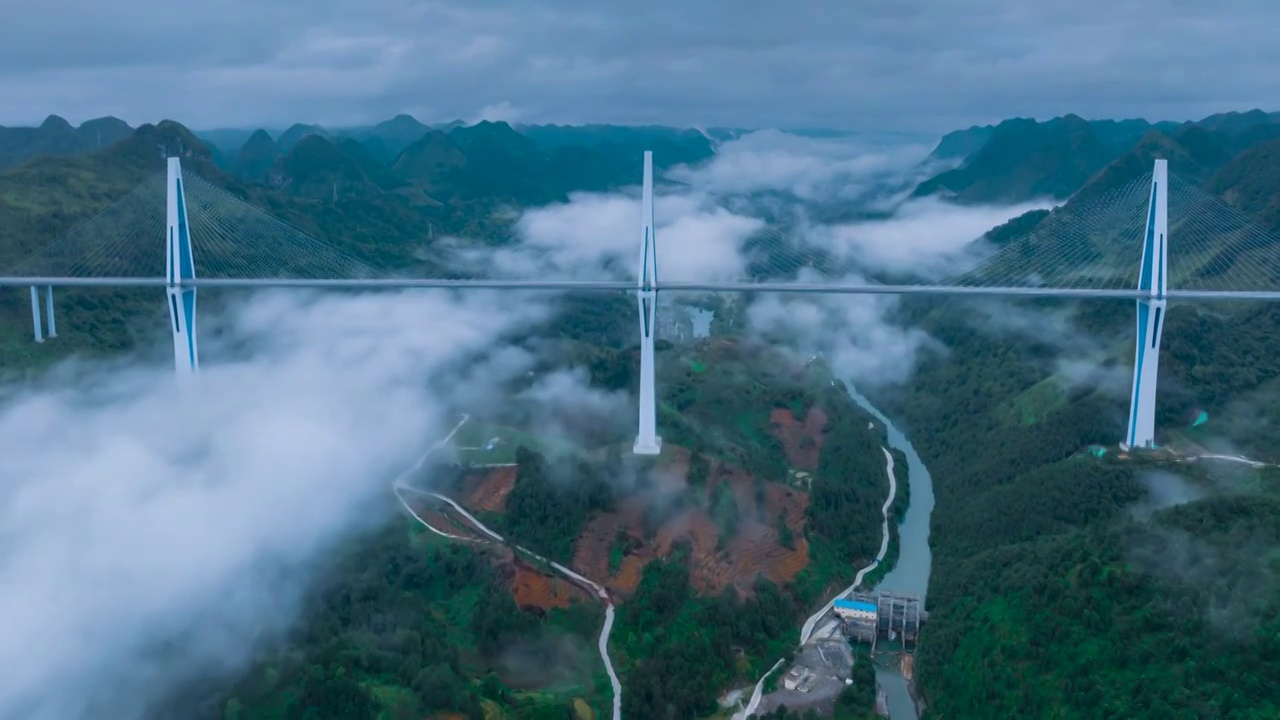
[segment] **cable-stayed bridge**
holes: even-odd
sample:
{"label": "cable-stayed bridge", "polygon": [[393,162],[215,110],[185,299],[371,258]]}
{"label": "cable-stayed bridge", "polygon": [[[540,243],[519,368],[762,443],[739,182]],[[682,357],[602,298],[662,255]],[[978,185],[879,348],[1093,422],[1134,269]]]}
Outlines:
{"label": "cable-stayed bridge", "polygon": [[[1163,318],[1168,300],[1280,300],[1280,240],[1198,186],[1169,172],[1165,160],[1156,160],[1152,172],[1107,191],[1078,196],[1027,224],[1030,231],[996,231],[943,259],[945,269],[865,269],[866,246],[813,241],[802,232],[764,228],[737,247],[667,249],[659,266],[655,230],[652,155],[645,152],[638,243],[602,237],[602,246],[584,255],[581,248],[524,242],[480,250],[444,241],[425,243],[420,259],[409,267],[388,268],[306,233],[190,172],[184,176],[179,159],[100,213],[0,272],[0,286],[30,286],[35,340],[43,341],[40,299],[44,294],[50,336],[55,335],[54,287],[163,287],[168,295],[177,371],[187,376],[199,371],[195,299],[199,287],[249,288],[288,287],[365,289],[426,288],[635,292],[641,343],[640,419],[635,452],[658,454],[654,377],[657,291],[762,292],[842,294],[905,294],[1124,299],[1137,301],[1137,336],[1130,418],[1124,445],[1138,447],[1154,446],[1155,388]],[[710,249],[714,263],[682,263],[680,259]]]}

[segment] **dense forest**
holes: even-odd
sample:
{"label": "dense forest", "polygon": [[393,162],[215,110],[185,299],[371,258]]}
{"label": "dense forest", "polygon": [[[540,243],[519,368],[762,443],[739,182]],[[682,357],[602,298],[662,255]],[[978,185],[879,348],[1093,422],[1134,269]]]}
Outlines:
{"label": "dense forest", "polygon": [[579,534],[583,525],[594,513],[610,509],[612,505],[614,488],[606,479],[622,471],[618,461],[592,463],[580,458],[566,460],[550,467],[546,457],[521,446],[516,453],[517,479],[507,498],[507,508],[498,521],[502,531],[525,546],[551,559],[567,563],[571,559],[573,542]]}
{"label": "dense forest", "polygon": [[[1053,378],[1058,347],[977,327],[964,304],[920,303],[906,310],[948,346],[948,355],[924,360],[909,392],[879,392],[875,399],[902,420],[934,477],[933,562],[928,623],[917,666],[929,717],[954,718],[1019,716],[1088,718],[1125,717],[1273,718],[1280,712],[1280,676],[1273,672],[1280,606],[1276,553],[1280,548],[1276,479],[1232,470],[1171,463],[1164,455],[1098,458],[1080,452],[1091,443],[1115,447],[1127,408],[1125,398]],[[1269,382],[1274,365],[1244,361],[1263,352],[1271,335],[1242,326],[1270,319],[1271,310],[1252,308],[1217,318],[1217,330],[1197,335],[1204,311],[1177,306],[1165,332],[1171,350],[1163,354],[1160,428],[1174,445],[1185,441],[1189,407],[1223,408]],[[1138,518],[1130,508],[1146,502],[1161,472],[1182,476],[1214,497]],[[1086,306],[1073,308],[1076,322],[1122,343],[1128,316]],[[1252,452],[1271,449],[1265,427],[1237,435]]]}
{"label": "dense forest", "polygon": [[619,657],[630,664],[623,697],[623,716],[667,720],[707,716],[716,709],[715,696],[732,680],[760,673],[788,650],[796,612],[793,602],[777,587],[763,578],[756,585],[750,598],[743,599],[730,587],[716,597],[698,597],[689,583],[688,550],[678,548],[670,557],[647,564],[636,593],[622,608],[613,643]]}
{"label": "dense forest", "polygon": [[[1131,303],[1007,300],[996,310],[986,303],[916,299],[901,303],[900,322],[924,329],[947,350],[924,355],[907,387],[864,390],[908,432],[932,474],[937,502],[932,521],[933,566],[927,623],[916,668],[928,717],[1189,718],[1271,718],[1280,715],[1280,673],[1275,672],[1280,596],[1276,502],[1280,489],[1274,470],[1176,461],[1183,452],[1241,452],[1264,462],[1277,460],[1278,366],[1273,360],[1280,315],[1272,304],[1170,305],[1161,358],[1156,440],[1165,450],[1124,454],[1116,448],[1127,415],[1133,336]],[[1081,203],[1150,171],[1153,158],[1169,159],[1173,171],[1233,205],[1275,238],[1280,176],[1273,171],[1279,126],[1265,112],[1229,113],[1186,124],[1082,122],[1078,117],[1038,125],[1023,120],[969,131],[977,146],[958,171],[943,174],[921,189],[951,188],[966,202],[1027,195],[1034,186]],[[1000,247],[1031,236],[1055,214],[1036,210],[995,229],[987,238]],[[1216,271],[1229,273],[1236,258],[1228,258]],[[1085,450],[1094,445],[1108,449],[1101,458]],[[1010,331],[1015,324],[1048,332]]]}
{"label": "dense forest", "polygon": [[[471,547],[444,543],[425,532],[410,531],[403,519],[397,516],[381,530],[346,547],[310,593],[296,630],[260,656],[254,667],[226,689],[191,687],[174,697],[160,717],[232,720],[416,719],[447,710],[477,720],[486,717],[485,704],[510,709],[520,717],[565,717],[571,704],[568,699],[513,695],[505,678],[504,652],[513,645],[528,645],[547,654],[544,663],[561,663],[549,638],[561,635],[575,636],[588,647],[600,620],[599,606],[584,603],[542,618],[520,611],[489,557]],[[597,674],[594,662],[585,674]]]}

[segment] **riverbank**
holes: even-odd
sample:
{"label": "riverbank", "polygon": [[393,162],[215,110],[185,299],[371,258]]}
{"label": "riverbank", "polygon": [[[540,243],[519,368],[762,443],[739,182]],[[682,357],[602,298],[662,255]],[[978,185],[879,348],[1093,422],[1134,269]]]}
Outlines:
{"label": "riverbank", "polygon": [[[818,628],[818,624],[830,613],[836,599],[845,596],[860,586],[866,576],[881,564],[889,550],[891,537],[890,522],[898,485],[895,473],[895,462],[893,454],[882,446],[886,464],[885,470],[889,488],[886,499],[882,507],[882,538],[880,547],[876,556],[872,561],[857,572],[852,584],[835,595],[819,610],[808,618],[802,626],[800,634],[800,646],[804,646],[814,634],[816,629],[819,634],[828,635],[836,625],[832,623]],[[781,657],[773,667],[760,678],[754,687],[750,700],[744,708],[733,715],[733,720],[744,720],[754,714],[759,708],[764,696],[763,689],[769,677],[783,665],[786,659]]]}
{"label": "riverbank", "polygon": [[[867,398],[848,385],[850,397],[861,407],[873,415],[885,427],[888,444],[906,457],[911,496],[905,517],[898,527],[897,560],[893,568],[877,585],[898,592],[916,595],[920,598],[922,610],[927,608],[927,594],[932,564],[932,552],[929,544],[930,524],[935,501],[931,476],[909,439],[882,413]],[[890,720],[918,720],[919,714],[914,692],[915,677],[908,679],[904,677],[895,663],[892,667],[876,666],[877,684],[884,690]]]}

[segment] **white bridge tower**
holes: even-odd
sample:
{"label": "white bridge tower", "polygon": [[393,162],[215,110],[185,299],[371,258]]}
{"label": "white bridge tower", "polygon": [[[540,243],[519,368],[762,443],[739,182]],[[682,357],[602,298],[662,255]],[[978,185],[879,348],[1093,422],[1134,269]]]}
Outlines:
{"label": "white bridge tower", "polygon": [[641,238],[642,242],[639,273],[637,279],[637,301],[639,317],[641,354],[639,392],[639,415],[638,434],[634,444],[634,453],[640,455],[659,455],[661,450],[661,438],[657,435],[656,420],[655,365],[655,341],[657,292],[656,241],[654,227],[652,151],[644,151],[643,167]]}
{"label": "white bridge tower", "polygon": [[1138,289],[1149,295],[1137,301],[1137,327],[1135,361],[1130,413],[1125,442],[1121,445],[1126,448],[1155,448],[1155,421],[1157,378],[1161,337],[1166,311],[1168,260],[1168,177],[1166,160],[1158,159],[1154,163],[1152,184]]}
{"label": "white bridge tower", "polygon": [[178,157],[169,157],[167,170],[166,282],[170,316],[174,342],[175,368],[179,376],[195,375],[199,369],[196,329],[196,287],[184,287],[184,281],[195,279],[194,263],[180,161]]}

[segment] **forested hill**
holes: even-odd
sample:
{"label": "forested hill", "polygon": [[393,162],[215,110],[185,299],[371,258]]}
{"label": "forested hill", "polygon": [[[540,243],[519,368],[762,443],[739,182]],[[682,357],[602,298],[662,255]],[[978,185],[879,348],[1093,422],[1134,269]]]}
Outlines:
{"label": "forested hill", "polygon": [[[665,148],[661,163],[699,162],[712,156],[709,141],[701,134],[661,128],[544,128],[538,141],[501,122],[427,130],[388,161],[380,157],[370,138],[385,143],[417,132],[407,120],[375,127],[370,136],[335,137],[314,126],[297,126],[275,141],[267,132],[251,133],[242,152],[229,160],[181,124],[169,120],[131,130],[117,122],[90,121],[77,130],[53,116],[39,128],[0,128],[0,157],[27,158],[0,171],[0,266],[8,265],[89,218],[164,168],[165,154],[181,156],[185,168],[308,233],[384,268],[408,267],[433,240],[450,234],[495,244],[511,239],[513,215],[508,210],[565,199],[571,190],[606,190],[639,183],[643,149],[652,141]],[[132,291],[69,291],[61,294],[63,339],[36,357],[29,341],[29,308],[17,292],[0,293],[0,365],[11,370],[47,361],[68,352],[113,352],[150,341],[129,329],[134,319],[155,309]],[[100,148],[95,143],[112,138],[115,144]]]}
{"label": "forested hill", "polygon": [[914,192],[918,196],[938,194],[963,203],[1010,203],[1045,197],[1063,199],[1078,191],[1109,166],[1137,155],[1148,155],[1172,141],[1178,144],[1174,155],[1159,155],[1175,163],[1184,178],[1208,173],[1243,151],[1280,138],[1280,114],[1258,111],[1225,113],[1186,123],[1165,122],[1151,123],[1144,120],[1086,120],[1072,114],[1042,122],[1023,118],[1008,119],[995,126],[977,126],[945,135],[931,156],[938,159],[961,160],[961,164],[921,183]]}
{"label": "forested hill", "polygon": [[8,167],[41,155],[75,155],[107,147],[128,136],[133,131],[128,124],[114,117],[106,117],[85,121],[78,127],[74,127],[65,119],[56,115],[51,115],[38,127],[0,127],[0,168]]}
{"label": "forested hill", "polygon": [[[1271,463],[1280,458],[1280,367],[1273,360],[1280,348],[1280,308],[1273,304],[1171,305],[1163,338],[1157,430],[1161,452],[1120,453],[1133,359],[1133,312],[1131,303],[1045,301],[990,304],[919,301],[905,303],[905,313],[947,348],[923,361],[905,390],[873,392],[873,399],[904,424],[932,473],[937,501],[933,517],[930,619],[916,669],[930,717],[962,720],[975,717],[1078,718],[1273,718],[1280,715],[1280,572],[1280,472],[1178,459],[1211,448],[1230,448]],[[1219,134],[1269,126],[1219,120],[1169,131],[1151,131],[1092,178],[1077,198],[1121,184],[1149,170],[1153,157],[1169,157],[1172,170],[1200,184],[1271,232],[1279,233],[1274,140],[1236,148]],[[1050,214],[1040,211],[1015,220],[994,233],[1000,242],[1016,242]],[[1026,335],[1014,327],[1050,327],[1053,331]],[[1203,498],[1162,510],[1175,499]],[[1093,444],[1107,449],[1101,458],[1088,451]]]}

